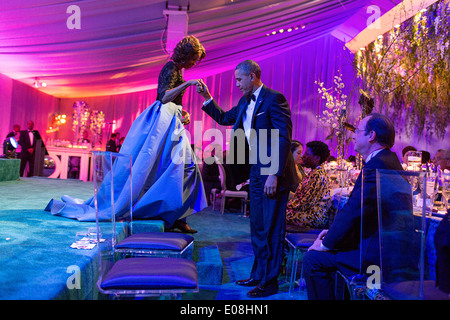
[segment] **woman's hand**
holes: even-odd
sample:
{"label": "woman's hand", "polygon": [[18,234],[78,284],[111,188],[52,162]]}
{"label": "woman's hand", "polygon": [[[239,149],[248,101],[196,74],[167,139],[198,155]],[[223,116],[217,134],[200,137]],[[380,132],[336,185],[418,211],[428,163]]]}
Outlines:
{"label": "woman's hand", "polygon": [[201,84],[201,82],[200,84],[201,79],[195,79],[187,81],[188,86],[195,86],[193,85],[197,86]]}
{"label": "woman's hand", "polygon": [[183,110],[182,111],[182,117],[181,121],[183,125],[186,125],[190,123],[190,115],[187,111]]}
{"label": "woman's hand", "polygon": [[212,98],[211,94],[210,93],[207,86],[206,85],[201,78],[200,80],[199,78],[199,84],[197,87],[197,91],[203,98],[204,96],[205,101],[206,101]]}

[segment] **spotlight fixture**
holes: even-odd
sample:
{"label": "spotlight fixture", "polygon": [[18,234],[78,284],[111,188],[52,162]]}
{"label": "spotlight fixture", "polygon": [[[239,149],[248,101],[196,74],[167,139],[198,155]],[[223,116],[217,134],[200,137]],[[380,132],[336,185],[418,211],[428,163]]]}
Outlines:
{"label": "spotlight fixture", "polygon": [[34,85],[35,88],[47,87],[47,83],[45,81],[41,81],[40,79],[36,77],[33,85]]}
{"label": "spotlight fixture", "polygon": [[15,151],[18,146],[18,144],[14,137],[10,137],[9,139],[5,139],[3,145],[3,149],[4,157],[9,159],[13,159],[16,158],[16,153]]}

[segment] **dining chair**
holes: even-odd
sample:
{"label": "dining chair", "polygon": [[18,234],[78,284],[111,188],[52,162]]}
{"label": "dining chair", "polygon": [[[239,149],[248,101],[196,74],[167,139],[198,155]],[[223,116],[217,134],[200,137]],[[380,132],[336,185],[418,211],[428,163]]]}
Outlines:
{"label": "dining chair", "polygon": [[[294,233],[286,233],[285,240],[290,254],[287,261],[286,266],[286,278],[289,282],[289,295],[292,297],[294,294],[295,284],[297,283],[298,269],[298,265],[303,255],[313,243],[316,239],[322,229],[310,229],[302,232]],[[300,291],[304,291],[303,263],[301,267],[300,277],[298,281]]]}
{"label": "dining chair", "polygon": [[221,163],[217,163],[219,170],[219,177],[221,184],[221,190],[214,188],[211,190],[213,209],[214,211],[216,199],[220,198],[220,210],[223,215],[224,213],[227,198],[239,198],[245,200],[241,202],[241,210],[245,215],[247,211],[248,193],[247,191],[240,191],[228,190],[226,186],[227,186],[226,182],[227,180],[226,171],[224,167]]}

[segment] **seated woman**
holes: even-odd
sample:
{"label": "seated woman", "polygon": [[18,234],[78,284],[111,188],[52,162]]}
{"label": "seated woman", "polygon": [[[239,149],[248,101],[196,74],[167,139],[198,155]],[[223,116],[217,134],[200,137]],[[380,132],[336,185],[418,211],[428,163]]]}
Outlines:
{"label": "seated woman", "polygon": [[303,166],[312,170],[308,174],[302,181],[298,187],[293,197],[287,204],[286,217],[287,231],[295,231],[300,228],[325,228],[328,224],[328,217],[327,213],[331,186],[330,180],[326,171],[321,166],[328,158],[330,154],[328,146],[324,143],[320,141],[311,141],[306,144],[306,149],[302,157]]}
{"label": "seated woman", "polygon": [[300,142],[296,140],[292,140],[291,145],[291,151],[293,155],[295,164],[296,164],[296,168],[297,174],[300,180],[300,181],[304,179],[306,175],[306,174],[302,166],[302,164],[303,144]]}

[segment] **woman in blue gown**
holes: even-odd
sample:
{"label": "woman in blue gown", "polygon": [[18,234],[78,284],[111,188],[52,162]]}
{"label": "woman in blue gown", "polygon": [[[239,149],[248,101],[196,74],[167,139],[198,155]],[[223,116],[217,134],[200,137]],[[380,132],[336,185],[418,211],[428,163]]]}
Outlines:
{"label": "woman in blue gown", "polygon": [[[181,105],[184,92],[190,85],[200,85],[198,80],[183,81],[182,69],[188,69],[193,67],[205,57],[205,50],[198,40],[192,36],[187,36],[180,41],[174,49],[173,54],[170,61],[166,63],[159,74],[157,100],[142,113],[137,118],[133,123],[126,137],[120,150],[121,154],[131,155],[132,163],[132,191],[133,219],[159,219],[164,220],[166,229],[177,228],[184,232],[196,232],[187,225],[183,218],[208,206],[199,169],[183,125],[190,123],[189,114],[182,109]],[[94,197],[86,201],[67,196],[63,196],[61,201],[52,199],[45,209],[53,214],[83,221],[95,221],[96,217],[94,202]],[[121,189],[120,193],[114,195],[114,202],[116,218],[127,215],[129,210],[130,196],[128,179],[130,174],[116,169],[114,176],[115,189]],[[110,206],[106,203],[99,205],[99,220],[108,219]],[[99,192],[106,192],[108,183],[105,178]],[[113,165],[120,169],[120,156]],[[181,155],[183,159],[174,159],[174,155]]]}

